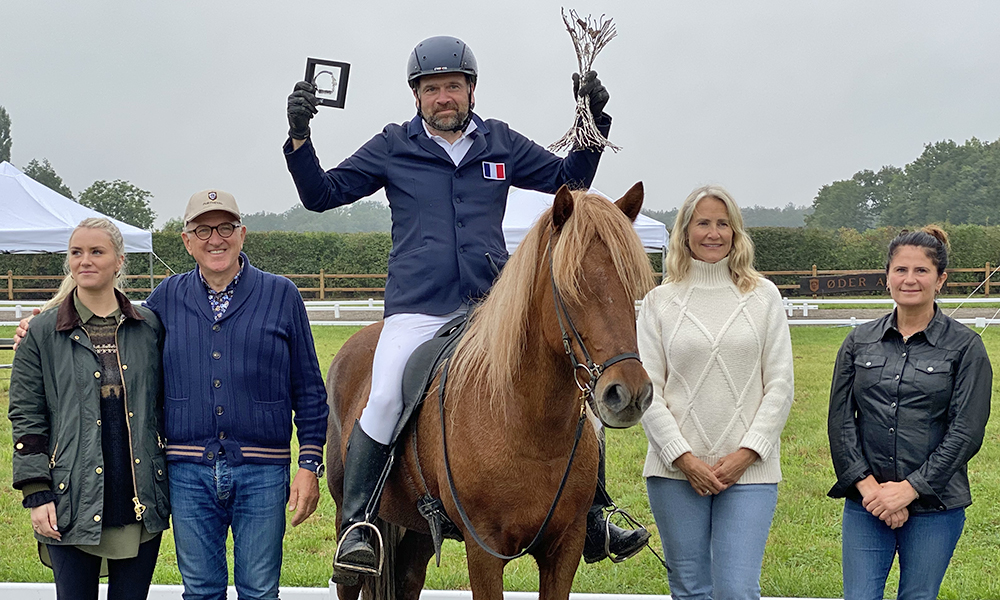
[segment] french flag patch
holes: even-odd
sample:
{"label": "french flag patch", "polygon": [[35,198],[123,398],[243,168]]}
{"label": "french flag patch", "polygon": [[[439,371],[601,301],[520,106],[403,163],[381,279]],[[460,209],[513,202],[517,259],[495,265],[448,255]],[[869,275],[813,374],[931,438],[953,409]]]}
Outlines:
{"label": "french flag patch", "polygon": [[484,178],[492,180],[505,180],[505,163],[482,162]]}

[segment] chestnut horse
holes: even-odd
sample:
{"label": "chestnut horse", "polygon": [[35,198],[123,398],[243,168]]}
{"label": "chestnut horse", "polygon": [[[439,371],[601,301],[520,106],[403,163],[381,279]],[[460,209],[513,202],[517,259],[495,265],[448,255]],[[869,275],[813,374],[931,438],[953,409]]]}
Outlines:
{"label": "chestnut horse", "polygon": [[[636,424],[651,401],[652,386],[637,356],[634,302],[653,286],[652,272],[642,246],[631,225],[641,208],[643,192],[640,182],[614,204],[599,196],[562,189],[514,253],[483,304],[475,310],[447,371],[443,420],[439,408],[440,372],[415,420],[398,439],[399,453],[385,488],[380,513],[385,565],[379,578],[363,576],[359,585],[337,585],[341,600],[356,600],[364,585],[367,595],[418,599],[434,549],[427,522],[418,514],[417,501],[427,491],[440,500],[465,539],[471,589],[476,600],[502,600],[503,570],[511,555],[527,548],[549,518],[539,539],[529,550],[539,566],[539,598],[566,600],[584,547],[586,514],[594,498],[598,463],[598,442],[593,427],[582,428],[583,389],[592,391],[590,404],[606,427],[624,428]],[[328,485],[338,507],[342,504],[343,460],[347,439],[369,395],[372,360],[382,324],[373,324],[349,338],[329,368]],[[458,510],[451,483],[473,529],[483,544],[476,542]],[[442,447],[445,442],[452,478],[450,483]]]}

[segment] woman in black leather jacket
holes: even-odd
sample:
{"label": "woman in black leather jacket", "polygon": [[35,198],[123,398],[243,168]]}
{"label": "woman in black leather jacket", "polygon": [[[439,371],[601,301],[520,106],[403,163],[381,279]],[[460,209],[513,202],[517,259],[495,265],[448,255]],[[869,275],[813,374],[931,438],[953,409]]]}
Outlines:
{"label": "woman in black leather jacket", "polygon": [[843,568],[845,600],[882,599],[886,580],[896,552],[900,558],[899,599],[935,598],[965,522],[965,508],[972,503],[966,465],[981,447],[990,408],[993,370],[979,335],[942,313],[934,301],[947,279],[947,234],[930,225],[919,231],[902,233],[889,244],[886,284],[897,306],[891,314],[855,328],[846,338],[838,354],[831,391],[827,430],[837,481],[828,494],[835,498],[846,497],[843,520]]}

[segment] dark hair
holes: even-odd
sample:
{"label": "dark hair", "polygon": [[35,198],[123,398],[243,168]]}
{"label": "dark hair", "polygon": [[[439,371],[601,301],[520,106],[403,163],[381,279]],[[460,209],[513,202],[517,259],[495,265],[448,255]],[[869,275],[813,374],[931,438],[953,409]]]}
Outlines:
{"label": "dark hair", "polygon": [[947,232],[935,225],[928,225],[919,230],[915,231],[902,230],[889,244],[886,266],[886,272],[888,273],[893,257],[900,246],[912,246],[924,249],[927,256],[933,263],[939,276],[946,270],[948,263],[949,242]]}

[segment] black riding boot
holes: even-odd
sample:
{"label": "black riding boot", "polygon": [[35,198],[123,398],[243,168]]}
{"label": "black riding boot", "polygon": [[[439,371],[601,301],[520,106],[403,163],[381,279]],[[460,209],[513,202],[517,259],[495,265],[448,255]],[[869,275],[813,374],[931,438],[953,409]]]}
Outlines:
{"label": "black riding boot", "polygon": [[[636,529],[624,529],[605,519],[604,510],[614,504],[605,489],[605,446],[602,439],[599,449],[598,483],[593,504],[587,513],[587,532],[583,556],[586,563],[595,563],[609,557],[608,551],[620,562],[639,552],[647,543],[650,537],[649,533],[643,526]],[[606,539],[611,534],[606,546]]]}
{"label": "black riding boot", "polygon": [[342,511],[342,534],[335,557],[335,567],[347,571],[369,574],[377,573],[379,566],[378,553],[382,553],[382,548],[376,548],[377,540],[371,527],[361,526],[350,529],[352,525],[366,521],[366,510],[372,502],[371,519],[377,517],[381,491],[376,489],[380,477],[390,457],[390,446],[381,444],[372,439],[362,430],[360,423],[356,422],[350,436],[345,459],[344,492]]}

